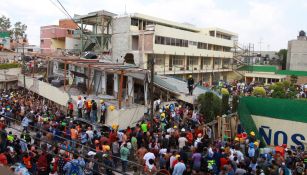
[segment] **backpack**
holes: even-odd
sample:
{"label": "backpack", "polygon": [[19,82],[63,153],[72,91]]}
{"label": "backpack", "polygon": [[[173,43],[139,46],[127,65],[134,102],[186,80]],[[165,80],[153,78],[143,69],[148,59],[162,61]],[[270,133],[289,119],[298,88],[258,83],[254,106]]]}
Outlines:
{"label": "backpack", "polygon": [[291,170],[286,167],[283,167],[282,169],[284,173],[284,175],[292,175],[292,174]]}
{"label": "backpack", "polygon": [[70,175],[78,175],[80,170],[79,165],[79,160],[78,163],[74,162],[71,162]]}

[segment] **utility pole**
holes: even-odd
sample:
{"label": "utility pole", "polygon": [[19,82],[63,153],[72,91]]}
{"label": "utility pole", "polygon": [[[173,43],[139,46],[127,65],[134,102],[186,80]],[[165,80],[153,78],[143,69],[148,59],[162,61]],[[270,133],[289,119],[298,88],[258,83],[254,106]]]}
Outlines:
{"label": "utility pole", "polygon": [[22,45],[23,47],[22,57],[23,65],[23,76],[24,88],[26,88],[26,84],[25,75],[26,72],[25,67],[25,62],[24,49],[24,45],[25,39],[24,37]]}
{"label": "utility pole", "polygon": [[120,85],[118,95],[118,106],[120,110],[122,106],[122,94],[123,86],[124,74],[124,70],[122,70],[124,69],[120,70]]}
{"label": "utility pole", "polygon": [[150,61],[151,68],[150,72],[151,70],[151,74],[150,89],[150,95],[151,109],[151,113],[150,117],[151,121],[151,126],[153,125],[154,113],[154,88],[153,90],[154,84],[154,69],[155,61],[155,57],[156,56],[152,57]]}

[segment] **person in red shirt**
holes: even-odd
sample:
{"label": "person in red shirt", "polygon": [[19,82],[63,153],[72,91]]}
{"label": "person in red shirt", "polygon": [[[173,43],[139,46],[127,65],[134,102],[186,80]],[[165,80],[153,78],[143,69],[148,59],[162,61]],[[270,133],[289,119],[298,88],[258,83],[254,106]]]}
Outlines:
{"label": "person in red shirt", "polygon": [[5,166],[8,165],[7,156],[3,153],[5,152],[1,152],[0,155],[0,164]]}
{"label": "person in red shirt", "polygon": [[6,128],[5,121],[4,117],[1,117],[0,122],[0,130],[4,130]]}
{"label": "person in red shirt", "polygon": [[68,115],[71,117],[73,117],[73,114],[74,106],[72,102],[68,102]]}
{"label": "person in red shirt", "polygon": [[229,160],[227,156],[228,155],[223,155],[220,159],[220,169],[222,170],[223,169],[225,165],[229,164]]}

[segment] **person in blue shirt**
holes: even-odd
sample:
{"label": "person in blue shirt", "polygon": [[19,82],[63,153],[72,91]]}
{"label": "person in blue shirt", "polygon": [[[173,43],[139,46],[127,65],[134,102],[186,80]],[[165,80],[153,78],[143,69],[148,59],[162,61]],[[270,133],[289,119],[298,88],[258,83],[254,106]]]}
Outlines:
{"label": "person in blue shirt", "polygon": [[83,174],[83,169],[85,166],[85,162],[83,158],[78,157],[78,155],[74,154],[73,158],[74,159],[66,163],[64,167],[63,166],[63,170],[64,170],[66,175],[83,175],[84,173]]}
{"label": "person in blue shirt", "polygon": [[173,175],[184,175],[182,174],[186,171],[186,167],[183,161],[179,156],[178,158],[178,163],[174,166],[174,170],[172,174]]}

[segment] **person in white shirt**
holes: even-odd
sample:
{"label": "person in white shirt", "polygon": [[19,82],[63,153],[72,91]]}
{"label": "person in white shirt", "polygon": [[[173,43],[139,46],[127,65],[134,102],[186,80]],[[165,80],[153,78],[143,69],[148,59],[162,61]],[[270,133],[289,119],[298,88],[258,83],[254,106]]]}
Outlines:
{"label": "person in white shirt", "polygon": [[149,161],[151,159],[155,160],[155,156],[152,152],[148,152],[144,155],[143,160],[145,160],[146,163],[144,163],[148,166],[150,166]]}
{"label": "person in white shirt", "polygon": [[188,141],[186,137],[184,136],[184,132],[183,134],[182,132],[181,137],[178,138],[179,148],[180,150],[183,149],[184,146],[186,146],[186,144]]}
{"label": "person in white shirt", "polygon": [[78,112],[78,117],[81,118],[82,118],[82,114],[83,102],[81,96],[78,96],[77,106]]}
{"label": "person in white shirt", "polygon": [[94,136],[93,135],[93,131],[91,127],[88,127],[88,130],[86,131],[86,135],[87,133],[90,139],[91,140],[92,140]]}
{"label": "person in white shirt", "polygon": [[172,164],[173,166],[173,162],[177,159],[176,156],[176,151],[173,151],[172,156],[170,158],[170,169],[173,169]]}

